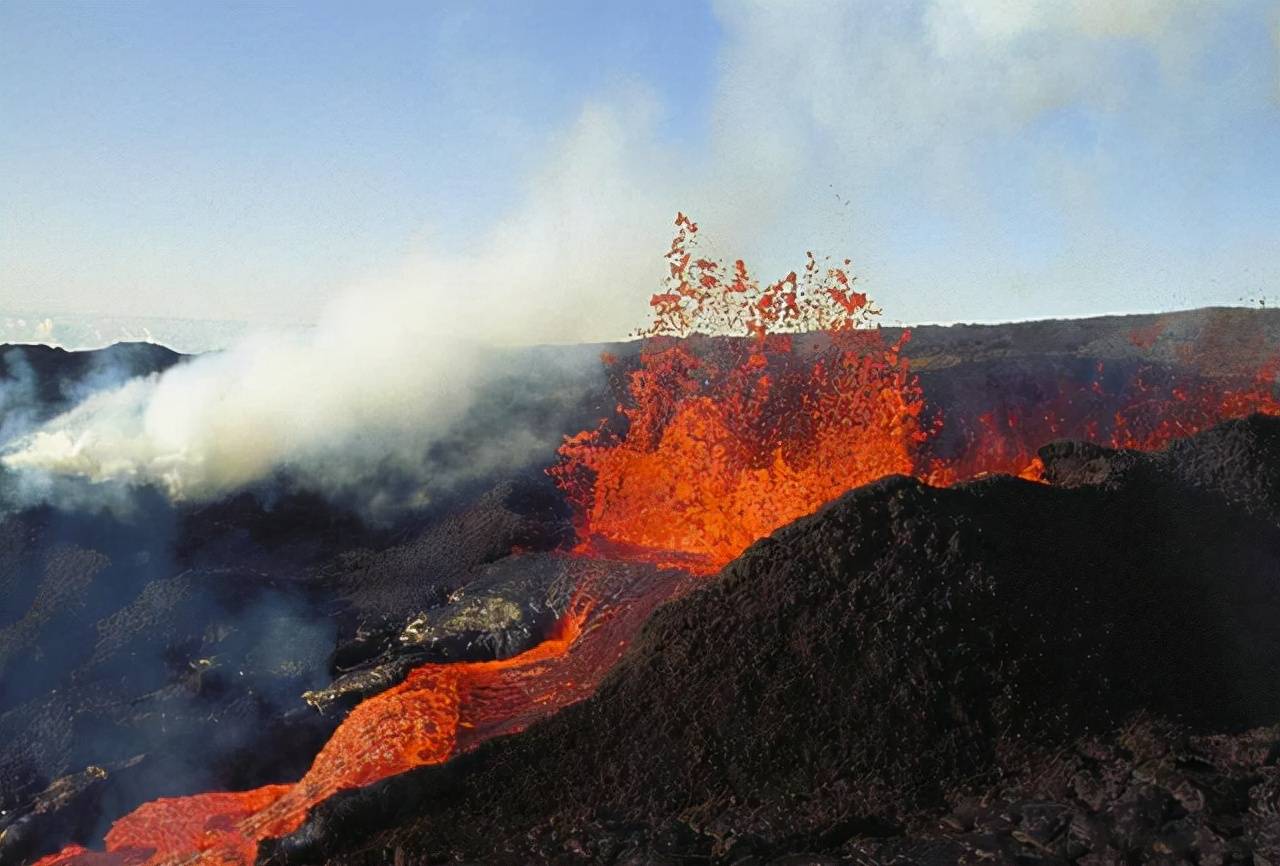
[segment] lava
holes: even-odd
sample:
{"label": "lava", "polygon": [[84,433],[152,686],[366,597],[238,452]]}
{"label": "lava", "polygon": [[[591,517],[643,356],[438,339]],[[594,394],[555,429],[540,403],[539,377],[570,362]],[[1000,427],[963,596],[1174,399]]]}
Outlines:
{"label": "lava", "polygon": [[[697,256],[697,225],[680,215],[669,257],[670,275],[666,289],[653,297],[654,320],[647,330],[639,368],[628,374],[626,401],[617,408],[623,433],[608,424],[567,439],[552,473],[579,510],[588,547],[614,549],[621,544],[662,557],[674,551],[696,557],[710,569],[721,566],[754,541],[848,489],[889,474],[912,472],[927,431],[921,421],[924,398],[902,352],[910,334],[888,345],[869,326],[878,313],[844,267],[823,267],[811,254],[804,269],[767,286],[752,278],[741,259],[731,267]],[[797,351],[793,338],[796,333],[825,334],[825,345],[813,351]],[[688,337],[701,334],[731,337],[692,348]]]}
{"label": "lava", "polygon": [[[440,763],[495,736],[512,733],[592,693],[653,607],[691,587],[690,574],[713,572],[755,541],[853,487],[899,472],[943,486],[993,471],[1040,478],[1035,449],[1052,438],[1078,437],[1122,447],[1157,448],[1223,420],[1258,411],[1280,414],[1273,365],[1260,370],[1252,382],[1225,384],[1208,378],[1184,379],[1152,367],[1119,376],[1099,365],[1090,380],[1058,383],[1055,390],[1024,400],[1005,395],[973,416],[944,418],[930,408],[908,357],[909,332],[890,342],[875,325],[879,313],[848,271],[849,261],[830,267],[810,255],[801,271],[769,284],[758,282],[740,259],[731,266],[698,255],[698,226],[680,214],[668,256],[670,279],[651,300],[653,317],[636,363],[605,357],[621,394],[615,417],[565,440],[551,473],[577,511],[581,555],[612,558],[597,560],[555,633],[537,648],[503,661],[422,665],[400,685],[368,699],[351,711],[300,782],[252,790],[156,800],[114,823],[100,853],[72,846],[38,865],[153,866],[176,863],[251,864],[261,841],[297,830],[310,808],[340,790],[363,786],[416,767]],[[1133,345],[1148,349],[1162,337],[1155,327],[1134,336]],[[619,565],[627,558],[679,569],[658,571]],[[942,449],[943,424],[959,449]]]}
{"label": "lava", "polygon": [[929,442],[915,474],[932,484],[943,486],[985,474],[1004,473],[1038,479],[1036,451],[1040,446],[1055,439],[1074,438],[1113,447],[1149,451],[1162,449],[1174,440],[1191,436],[1220,422],[1257,413],[1280,415],[1280,401],[1276,394],[1276,363],[1265,364],[1250,379],[1225,381],[1144,365],[1129,373],[1112,373],[1099,361],[1092,376],[1080,381],[1059,380],[1049,392],[1022,399],[1006,394],[992,397],[997,405],[982,412],[974,419],[948,418],[948,432],[964,443],[947,457],[928,457]]}
{"label": "lava", "polygon": [[164,864],[252,864],[261,840],[286,835],[301,826],[310,808],[341,790],[363,786],[420,766],[440,763],[491,738],[521,730],[533,722],[591,694],[649,613],[659,604],[690,585],[682,574],[599,563],[586,573],[568,611],[549,638],[525,653],[500,661],[421,665],[402,683],[359,704],[340,725],[304,777],[293,785],[272,785],[248,791],[212,793],[151,801],[116,822],[105,837],[105,852],[74,846],[38,861],[37,866],[160,866]]}
{"label": "lava", "polygon": [[[730,266],[697,255],[697,223],[678,215],[666,287],[651,299],[653,312],[636,368],[615,377],[623,391],[615,419],[567,439],[551,472],[577,509],[582,552],[626,550],[633,556],[666,563],[678,552],[712,572],[734,558],[753,541],[814,510],[843,491],[896,472],[944,486],[994,472],[1040,480],[1039,446],[1067,436],[1123,448],[1156,449],[1222,421],[1256,412],[1280,414],[1273,362],[1246,383],[1174,374],[1151,365],[1118,377],[1099,363],[1090,380],[1066,381],[1031,398],[990,391],[985,398],[995,403],[969,419],[930,411],[906,351],[911,332],[888,344],[875,324],[879,313],[844,266],[824,267],[810,254],[803,270],[766,286],[751,277],[742,259]],[[1130,334],[1131,345],[1149,351],[1165,332],[1162,320]],[[938,435],[945,423],[960,449],[943,450]]]}

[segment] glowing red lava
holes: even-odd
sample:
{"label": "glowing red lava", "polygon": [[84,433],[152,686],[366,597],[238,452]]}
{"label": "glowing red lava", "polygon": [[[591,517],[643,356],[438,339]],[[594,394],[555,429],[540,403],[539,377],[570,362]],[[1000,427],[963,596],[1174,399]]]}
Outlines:
{"label": "glowing red lava", "polygon": [[421,665],[404,682],[359,704],[343,721],[300,782],[233,793],[213,793],[151,801],[116,822],[106,836],[103,853],[74,846],[39,861],[39,865],[76,864],[83,866],[158,866],[162,864],[252,864],[260,841],[287,834],[301,826],[309,809],[340,790],[359,787],[420,766],[440,763],[493,737],[513,733],[571,703],[589,696],[621,655],[639,625],[657,605],[690,585],[684,574],[588,563],[574,601],[551,637],[533,649],[503,661]]}
{"label": "glowing red lava", "polygon": [[[583,536],[593,546],[616,550],[620,544],[661,557],[672,551],[691,555],[713,569],[729,561],[751,543],[846,490],[888,474],[913,472],[918,445],[928,436],[920,421],[924,399],[902,353],[909,336],[887,346],[869,326],[878,314],[844,267],[823,267],[811,255],[804,269],[766,286],[751,277],[741,259],[731,267],[696,256],[696,225],[681,215],[671,250],[669,287],[653,297],[654,316],[638,368],[629,374],[622,433],[607,425],[571,437],[561,449],[562,462],[551,471],[582,514]],[[805,332],[827,334],[829,344],[820,351],[796,355],[792,335]],[[701,333],[740,337],[704,343],[699,352],[680,339]]]}
{"label": "glowing red lava", "polygon": [[[551,472],[578,510],[581,552],[604,551],[669,563],[678,552],[712,572],[737,556],[749,543],[810,512],[844,491],[892,473],[912,474],[934,485],[947,485],[989,473],[1005,473],[1039,481],[1042,469],[1035,450],[1052,439],[1076,436],[1116,447],[1153,450],[1224,420],[1257,412],[1280,414],[1275,392],[1275,364],[1266,366],[1246,385],[1157,376],[1153,368],[1112,383],[1100,363],[1091,382],[1062,382],[1053,396],[1035,402],[988,394],[999,403],[962,424],[965,444],[960,452],[939,458],[931,447],[946,418],[925,411],[926,399],[905,351],[911,332],[888,345],[875,325],[878,313],[846,268],[821,266],[810,254],[804,270],[762,287],[739,259],[732,267],[697,256],[697,224],[678,215],[666,289],[652,297],[653,321],[646,330],[637,368],[627,372],[617,420],[567,439]],[[1130,335],[1132,345],[1149,350],[1164,331],[1160,320]],[[800,348],[794,336],[820,334]]]}
{"label": "glowing red lava", "polygon": [[[802,270],[768,285],[757,282],[740,259],[731,266],[697,256],[697,225],[681,214],[671,249],[669,283],[652,299],[653,319],[634,370],[608,357],[624,385],[617,419],[567,439],[551,472],[578,511],[580,552],[680,566],[682,571],[657,572],[598,561],[554,635],[534,649],[505,661],[423,665],[398,686],[368,699],[349,714],[299,783],[154,801],[114,823],[101,853],[73,846],[39,863],[132,866],[184,863],[250,864],[261,840],[295,831],[311,807],[333,794],[465,752],[488,738],[514,732],[593,692],[652,608],[689,587],[688,572],[712,572],[758,539],[849,489],[892,473],[914,474],[935,484],[950,484],[989,471],[1039,478],[1034,448],[1053,437],[1076,436],[1124,447],[1155,448],[1227,418],[1260,411],[1280,414],[1271,366],[1242,388],[1130,377],[1117,388],[1107,385],[1101,366],[1092,382],[1064,386],[1051,401],[992,406],[965,429],[963,453],[942,459],[929,449],[940,428],[905,354],[909,333],[888,344],[874,325],[879,312],[856,287],[847,263],[830,268],[811,256]],[[1155,327],[1134,336],[1134,346],[1149,347],[1161,336]]]}

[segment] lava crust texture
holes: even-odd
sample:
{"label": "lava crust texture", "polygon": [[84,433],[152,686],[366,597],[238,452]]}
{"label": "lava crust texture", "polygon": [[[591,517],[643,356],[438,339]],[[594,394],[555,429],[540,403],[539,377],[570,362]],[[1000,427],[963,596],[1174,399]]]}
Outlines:
{"label": "lava crust texture", "polygon": [[1280,420],[1257,417],[1225,424],[1153,456],[1055,442],[1041,451],[1050,485],[996,476],[943,490],[898,476],[858,489],[753,545],[708,585],[658,610],[597,694],[520,734],[487,743],[469,755],[331,798],[296,834],[259,851],[270,862],[698,863],[841,862],[865,864],[1024,863],[1276,863],[1280,771],[1280,662]]}

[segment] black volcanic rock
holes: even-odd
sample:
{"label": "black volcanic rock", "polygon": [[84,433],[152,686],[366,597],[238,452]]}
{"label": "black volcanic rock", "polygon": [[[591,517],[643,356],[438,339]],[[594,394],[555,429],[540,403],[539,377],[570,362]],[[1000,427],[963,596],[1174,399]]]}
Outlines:
{"label": "black volcanic rock", "polygon": [[[573,539],[567,510],[545,478],[500,483],[489,492],[388,529],[369,528],[355,514],[303,491],[244,492],[212,503],[174,506],[153,490],[138,489],[126,514],[64,511],[47,505],[0,515],[0,864],[17,863],[71,841],[92,841],[113,820],[146,800],[212,789],[248,787],[300,777],[343,715],[343,695],[363,696],[393,684],[421,661],[503,657],[539,641],[562,610],[573,581],[535,556],[503,563],[514,550],[551,550]],[[337,687],[321,714],[303,696]],[[347,679],[332,684],[333,661],[358,656],[339,670]],[[67,780],[92,780],[67,797]],[[351,678],[365,676],[353,693]]]}
{"label": "black volcanic rock", "polygon": [[1262,519],[1280,520],[1280,461],[1269,457],[1280,454],[1280,428],[1273,418],[1258,415],[1224,422],[1190,439],[1173,440],[1165,450],[1156,452],[1122,451],[1076,441],[1051,442],[1040,449],[1046,479],[1056,486],[1071,487],[1098,485],[1110,487],[1143,486],[1153,496],[1163,495],[1167,487],[1189,487]]}
{"label": "black volcanic rock", "polygon": [[514,551],[548,551],[568,545],[574,537],[570,511],[548,478],[541,475],[505,481],[419,529],[410,538],[379,550],[350,550],[333,560],[325,579],[350,608],[368,621],[394,619],[396,632],[421,611],[444,603],[449,595],[470,581],[474,568],[501,559]]}
{"label": "black volcanic rock", "polygon": [[933,824],[894,837],[853,839],[841,849],[847,863],[890,863],[936,866],[971,864],[1073,863],[1088,866],[1137,863],[1180,864],[1272,863],[1280,852],[1280,829],[1274,801],[1277,789],[1280,725],[1231,734],[1197,735],[1180,726],[1143,718],[1108,737],[1084,738],[1044,761],[1034,774],[976,796],[964,798]]}
{"label": "black volcanic rock", "polygon": [[[127,539],[116,546],[55,548],[48,554],[42,590],[24,617],[0,634],[3,689],[0,706],[0,808],[9,818],[42,815],[41,851],[59,840],[56,829],[79,833],[157,796],[189,792],[213,785],[252,784],[298,775],[327,738],[333,724],[305,708],[299,694],[323,683],[335,636],[333,627],[298,588],[257,573],[189,571],[167,576],[165,563],[150,564],[125,554]],[[99,767],[100,780],[75,799],[42,795],[61,777],[76,778]],[[0,860],[10,862],[9,833],[0,847]],[[72,602],[53,590],[70,586]]]}
{"label": "black volcanic rock", "polygon": [[409,616],[398,633],[366,631],[338,648],[333,662],[338,674],[328,686],[305,693],[302,697],[323,713],[335,705],[347,707],[401,682],[414,667],[429,662],[473,661],[508,658],[539,644],[566,610],[578,579],[574,566],[579,559],[530,552],[475,566],[471,570],[450,572],[449,577],[462,583],[449,592],[445,602]]}
{"label": "black volcanic rock", "polygon": [[162,372],[183,360],[184,356],[156,343],[128,342],[90,351],[72,351],[41,345],[0,345],[0,420],[12,425],[13,419],[2,417],[18,413],[30,416],[24,420],[39,422],[68,409],[93,391],[119,384],[131,378]]}
{"label": "black volcanic rock", "polygon": [[299,834],[262,849],[265,860],[354,863],[436,861],[619,863],[765,862],[789,854],[821,854],[854,863],[1009,863],[1252,862],[1273,850],[1279,739],[1273,726],[1280,717],[1280,534],[1265,477],[1280,460],[1280,420],[1258,418],[1218,428],[1153,459],[1055,445],[1045,462],[1074,486],[1048,486],[999,476],[945,490],[894,477],[857,490],[755,544],[708,586],[660,609],[595,696],[524,732],[440,766],[422,769],[324,802]]}

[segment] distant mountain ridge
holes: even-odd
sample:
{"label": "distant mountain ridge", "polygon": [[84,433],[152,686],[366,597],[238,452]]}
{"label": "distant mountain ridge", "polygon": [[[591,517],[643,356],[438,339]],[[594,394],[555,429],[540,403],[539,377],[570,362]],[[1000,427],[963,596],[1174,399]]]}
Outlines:
{"label": "distant mountain ridge", "polygon": [[118,343],[144,342],[161,344],[187,354],[208,352],[226,348],[250,333],[265,328],[286,333],[304,333],[309,327],[303,324],[272,323],[264,325],[234,320],[213,320],[131,316],[62,315],[0,311],[0,344],[42,344],[62,347],[71,350],[99,349]]}
{"label": "distant mountain ridge", "polygon": [[[965,323],[885,324],[883,330],[891,340],[906,328],[913,332],[910,354],[919,359],[930,356],[926,364],[944,363],[947,350],[971,350],[976,342],[999,356],[1022,350],[1044,351],[1047,338],[1052,351],[1091,355],[1128,356],[1165,336],[1166,348],[1213,331],[1236,334],[1241,325],[1260,342],[1280,340],[1280,309],[1251,307],[1208,307],[1160,313],[1111,314],[1077,318]],[[251,333],[270,332],[293,335],[307,334],[312,326],[306,323],[255,323],[239,320],[215,320],[136,316],[57,315],[40,312],[0,311],[0,344],[42,344],[78,351],[106,348],[116,343],[146,342],[159,344],[188,355],[225,349]],[[604,341],[593,345],[618,346],[620,341]]]}

